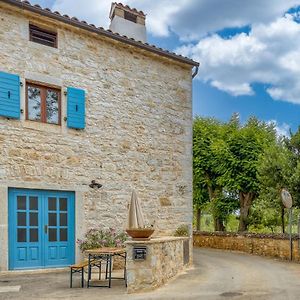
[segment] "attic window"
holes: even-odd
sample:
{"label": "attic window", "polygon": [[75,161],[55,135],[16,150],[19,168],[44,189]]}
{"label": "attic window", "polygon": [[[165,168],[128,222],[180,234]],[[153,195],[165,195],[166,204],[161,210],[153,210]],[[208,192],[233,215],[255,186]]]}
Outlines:
{"label": "attic window", "polygon": [[30,37],[30,41],[34,42],[48,46],[52,47],[57,48],[57,33],[46,30],[34,25],[30,24],[29,27]]}
{"label": "attic window", "polygon": [[125,11],[124,14],[124,18],[127,20],[131,21],[135,23],[137,23],[137,16],[132,13],[131,13],[127,11]]}

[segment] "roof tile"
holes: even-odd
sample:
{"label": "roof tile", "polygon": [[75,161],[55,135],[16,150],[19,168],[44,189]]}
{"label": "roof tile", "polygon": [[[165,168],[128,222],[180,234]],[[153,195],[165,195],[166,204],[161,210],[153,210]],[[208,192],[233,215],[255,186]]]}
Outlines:
{"label": "roof tile", "polygon": [[[97,27],[93,24],[89,24],[85,21],[78,20],[76,17],[71,17],[66,14],[62,15],[57,11],[52,12],[50,8],[42,8],[39,4],[33,5],[28,1],[26,0],[0,0],[3,2],[40,14],[50,18],[54,18],[55,19],[69,24],[75,26],[98,33],[117,40],[155,53],[173,59],[195,66],[199,66],[199,63],[194,61],[188,57],[184,57],[173,52],[157,47],[154,45],[150,45],[126,36],[125,35],[121,36],[120,34],[112,32],[110,29],[106,30],[102,27]],[[141,14],[146,15],[141,11],[137,11],[136,9],[132,9],[127,5],[125,6],[121,3],[116,3],[116,4]]]}

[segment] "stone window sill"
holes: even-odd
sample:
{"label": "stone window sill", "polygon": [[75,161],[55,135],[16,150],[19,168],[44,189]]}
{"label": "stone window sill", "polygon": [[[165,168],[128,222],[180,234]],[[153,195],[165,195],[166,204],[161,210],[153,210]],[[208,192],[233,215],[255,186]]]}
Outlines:
{"label": "stone window sill", "polygon": [[25,120],[22,125],[23,128],[29,129],[46,132],[58,133],[62,133],[62,126],[54,124],[43,123],[39,122]]}

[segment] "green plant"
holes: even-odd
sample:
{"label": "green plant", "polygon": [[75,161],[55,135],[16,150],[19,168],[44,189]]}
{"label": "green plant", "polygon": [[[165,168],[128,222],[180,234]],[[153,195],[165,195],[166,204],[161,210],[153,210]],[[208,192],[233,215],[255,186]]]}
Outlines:
{"label": "green plant", "polygon": [[188,225],[184,224],[183,224],[179,226],[176,230],[174,234],[174,236],[180,237],[185,236],[189,236],[189,229]]}
{"label": "green plant", "polygon": [[127,239],[127,234],[122,231],[118,232],[117,233],[115,229],[111,228],[107,230],[97,229],[92,228],[94,229],[90,229],[85,235],[85,238],[82,240],[78,239],[77,242],[82,252],[86,250],[105,247],[124,247],[124,243]]}
{"label": "green plant", "polygon": [[[274,128],[274,124],[269,124],[252,117],[244,124],[241,123],[237,114],[234,114],[229,122],[224,123],[212,118],[207,118],[195,117],[193,127],[193,199],[194,207],[198,213],[197,218],[198,228],[201,221],[201,210],[205,209],[208,202],[210,205],[210,209],[214,219],[214,226],[216,231],[224,231],[228,216],[233,213],[239,211],[239,231],[246,231],[249,224],[249,218],[254,201],[258,198],[260,190],[260,183],[258,174],[260,158],[268,148],[272,148],[276,143],[276,133]],[[296,139],[296,153],[300,147],[300,134]],[[300,173],[300,163],[299,165],[299,175]],[[295,179],[299,187],[299,182]]]}

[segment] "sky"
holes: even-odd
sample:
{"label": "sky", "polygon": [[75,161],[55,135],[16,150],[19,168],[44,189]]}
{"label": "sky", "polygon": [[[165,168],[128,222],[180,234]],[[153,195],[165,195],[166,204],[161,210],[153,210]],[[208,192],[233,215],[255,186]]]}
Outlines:
{"label": "sky", "polygon": [[[300,124],[300,0],[123,0],[123,4],[142,10],[147,14],[147,29],[149,42],[158,46],[192,58],[200,63],[199,73],[193,83],[193,109],[194,115],[214,117],[223,121],[227,121],[233,113],[239,113],[241,121],[245,122],[250,116],[255,116],[262,120],[275,123],[278,133],[287,135],[290,129],[295,132]],[[109,11],[112,0],[32,0],[31,3],[47,7],[105,28],[109,26]]]}

